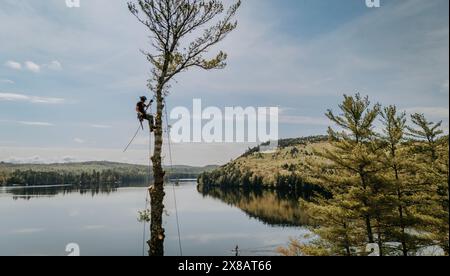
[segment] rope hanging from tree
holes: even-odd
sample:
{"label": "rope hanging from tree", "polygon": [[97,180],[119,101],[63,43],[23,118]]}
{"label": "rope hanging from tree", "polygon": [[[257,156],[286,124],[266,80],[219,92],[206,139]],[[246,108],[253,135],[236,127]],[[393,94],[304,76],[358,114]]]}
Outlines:
{"label": "rope hanging from tree", "polygon": [[[181,230],[179,219],[177,199],[175,185],[176,184],[172,185],[173,189],[174,206],[175,210],[176,218],[177,230],[179,250],[180,256],[183,256],[183,252],[181,238]],[[166,126],[166,130],[168,142],[169,157],[170,167],[171,172],[174,173],[173,158],[172,151],[172,147],[170,137],[170,131],[171,127],[169,123],[166,101],[164,99]],[[145,250],[146,228],[146,222],[144,219],[143,233],[142,237],[143,237],[142,255],[144,255]],[[130,142],[125,149],[124,152],[126,152],[133,142],[137,136],[142,126],[139,126],[135,134]],[[149,196],[148,192],[145,199],[145,210],[148,210]],[[150,132],[149,145],[149,155],[152,156],[151,138],[151,134]],[[148,178],[150,181],[151,171],[151,167],[152,165],[151,158],[149,158],[149,173]],[[176,177],[176,183],[178,183],[178,177]]]}

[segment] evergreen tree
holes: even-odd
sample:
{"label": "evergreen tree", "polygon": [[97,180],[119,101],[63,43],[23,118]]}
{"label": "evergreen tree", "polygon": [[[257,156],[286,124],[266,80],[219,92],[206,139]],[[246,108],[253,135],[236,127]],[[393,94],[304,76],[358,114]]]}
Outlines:
{"label": "evergreen tree", "polygon": [[314,200],[314,203],[310,202],[302,201],[302,207],[319,227],[311,229],[320,239],[315,240],[309,244],[301,245],[298,249],[304,254],[310,256],[351,256],[359,254],[361,249],[366,243],[366,233],[360,229],[364,229],[364,224],[358,211],[360,205],[354,201],[350,200],[346,194],[337,194],[331,199],[326,199],[322,198]]}
{"label": "evergreen tree", "polygon": [[438,245],[443,249],[446,255],[449,255],[449,199],[448,178],[449,174],[448,147],[448,137],[442,137],[443,131],[440,129],[443,122],[434,123],[427,120],[423,114],[415,114],[411,116],[414,127],[409,127],[410,136],[420,140],[413,145],[417,170],[417,174],[415,180],[423,186],[426,193],[421,199],[424,204],[417,207],[424,221],[419,230],[429,234],[430,245]]}
{"label": "evergreen tree", "polygon": [[347,193],[351,200],[355,202],[355,207],[363,219],[365,224],[368,242],[375,243],[372,225],[373,205],[373,183],[371,183],[372,177],[379,169],[378,158],[378,145],[374,142],[375,134],[373,130],[373,124],[379,114],[380,108],[379,103],[372,107],[368,98],[362,98],[359,93],[354,96],[355,97],[344,95],[344,102],[339,106],[342,112],[342,115],[335,115],[330,109],[326,115],[330,120],[338,125],[344,131],[338,132],[329,127],[329,136],[333,146],[333,149],[328,149],[318,154],[335,165],[334,171],[337,175],[334,178],[332,193]]}
{"label": "evergreen tree", "polygon": [[416,252],[418,248],[423,241],[420,237],[418,233],[414,233],[410,230],[417,228],[421,221],[420,217],[416,211],[418,205],[423,204],[420,200],[423,193],[423,187],[415,182],[411,174],[415,169],[413,165],[414,161],[406,144],[405,133],[407,129],[406,113],[398,113],[396,106],[390,106],[385,108],[381,114],[384,128],[381,137],[385,147],[385,154],[382,161],[386,170],[382,173],[383,181],[389,185],[385,195],[388,200],[387,205],[392,205],[392,212],[386,213],[385,222],[389,230],[389,238],[393,241],[397,241],[401,243],[401,251],[403,256],[407,256]]}
{"label": "evergreen tree", "polygon": [[[326,114],[329,119],[340,127],[343,131],[336,131],[329,127],[329,136],[331,147],[315,153],[316,157],[309,160],[310,177],[308,181],[320,186],[331,194],[331,199],[319,201],[308,205],[319,225],[325,225],[314,231],[329,245],[333,254],[341,253],[345,255],[361,254],[363,245],[376,242],[373,223],[381,214],[379,203],[384,199],[376,197],[376,192],[380,192],[383,188],[376,179],[376,175],[382,168],[379,162],[382,150],[373,130],[373,125],[380,111],[380,106],[377,104],[372,107],[368,98],[362,98],[359,93],[354,96],[345,96],[344,102],[339,106],[343,114],[335,115],[330,109]],[[379,246],[382,245],[381,234],[381,223],[378,219],[377,229]],[[311,247],[307,250],[311,252]],[[360,238],[364,235],[365,239]]]}

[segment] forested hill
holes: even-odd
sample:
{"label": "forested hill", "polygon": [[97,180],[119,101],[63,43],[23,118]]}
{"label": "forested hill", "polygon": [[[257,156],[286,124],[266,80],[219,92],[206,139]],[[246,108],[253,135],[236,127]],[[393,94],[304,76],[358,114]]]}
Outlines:
{"label": "forested hill", "polygon": [[[147,181],[153,177],[149,173],[149,167],[144,165],[139,165],[101,161],[93,162],[71,163],[49,164],[16,164],[0,162],[0,185],[45,185],[68,184],[80,184],[84,185],[120,183],[141,182]],[[166,167],[168,178],[195,178],[201,173],[215,168],[216,166],[197,167],[183,166],[174,166],[172,170]]]}
{"label": "forested hill", "polygon": [[[246,152],[236,159],[222,166],[208,170],[200,174],[198,178],[198,182],[201,190],[203,186],[242,187],[261,187],[281,189],[285,188],[299,190],[307,195],[316,189],[305,180],[309,177],[306,167],[306,160],[313,159],[320,163],[326,161],[320,157],[316,156],[314,152],[320,151],[333,148],[327,136],[311,136],[300,138],[284,139],[279,141],[279,147],[276,151],[264,152],[260,151],[260,147],[249,148]],[[421,144],[422,142],[411,140],[406,140],[403,145]],[[448,136],[444,136],[439,139],[444,143],[448,145]]]}
{"label": "forested hill", "polygon": [[205,172],[200,175],[198,180],[200,185],[211,186],[258,186],[274,188],[300,188],[305,191],[311,188],[308,184],[304,183],[302,175],[305,157],[313,155],[313,150],[318,150],[329,146],[328,139],[326,136],[311,136],[302,138],[286,139],[280,140],[278,150],[271,152],[261,152],[259,147],[251,148],[241,156],[235,160],[214,170]]}

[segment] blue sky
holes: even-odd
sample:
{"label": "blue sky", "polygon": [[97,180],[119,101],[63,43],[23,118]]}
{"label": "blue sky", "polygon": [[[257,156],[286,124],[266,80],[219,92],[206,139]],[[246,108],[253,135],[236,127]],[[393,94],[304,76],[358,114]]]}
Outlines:
{"label": "blue sky", "polygon": [[[434,120],[442,120],[448,133],[449,95],[449,25],[449,0],[382,0],[382,8],[368,9],[364,0],[244,0],[238,15],[239,28],[219,46],[229,54],[228,68],[213,72],[191,71],[184,74],[172,85],[169,106],[192,106],[192,98],[201,98],[205,106],[279,106],[282,111],[280,115],[280,137],[294,137],[325,133],[328,124],[323,115],[327,108],[336,108],[344,93],[351,94],[358,91],[383,104],[395,104],[408,112],[422,112]],[[67,9],[64,0],[33,1],[0,0],[0,160],[9,161],[58,162],[62,161],[107,160],[140,163],[146,163],[147,156],[145,135],[141,134],[129,152],[123,155],[122,149],[136,129],[134,105],[138,96],[148,93],[145,88],[149,67],[139,50],[149,48],[145,30],[128,12],[125,1],[81,0],[81,8]],[[248,145],[227,145],[181,144],[174,147],[175,163],[200,165],[223,163],[241,153]]]}

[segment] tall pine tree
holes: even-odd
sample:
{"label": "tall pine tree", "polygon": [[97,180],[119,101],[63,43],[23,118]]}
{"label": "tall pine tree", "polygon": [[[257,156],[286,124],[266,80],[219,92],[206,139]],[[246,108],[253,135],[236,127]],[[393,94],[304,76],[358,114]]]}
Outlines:
{"label": "tall pine tree", "polygon": [[415,114],[410,117],[415,127],[409,127],[410,136],[420,141],[415,142],[413,148],[415,156],[415,163],[418,169],[416,177],[416,181],[422,184],[426,192],[421,201],[428,203],[417,206],[418,210],[421,214],[424,222],[419,229],[424,233],[429,234],[430,245],[437,245],[443,249],[446,255],[449,255],[449,199],[448,178],[449,174],[448,147],[448,137],[442,137],[443,131],[441,130],[442,122],[434,123],[427,120],[423,114]]}
{"label": "tall pine tree", "polygon": [[411,175],[416,170],[414,164],[409,148],[406,142],[406,136],[407,124],[406,113],[398,113],[396,106],[390,106],[384,108],[381,114],[383,127],[384,126],[381,138],[384,143],[385,151],[382,162],[385,166],[385,170],[382,175],[383,181],[390,185],[385,196],[389,198],[389,203],[394,207],[391,213],[386,213],[385,222],[389,230],[389,239],[400,243],[402,255],[406,256],[414,254],[424,241],[419,234],[410,229],[416,229],[422,222],[416,211],[417,207],[422,203],[421,198],[423,198],[423,188],[421,184],[416,182]]}
{"label": "tall pine tree", "polygon": [[[359,93],[354,96],[345,96],[344,102],[339,106],[342,114],[336,115],[331,109],[327,112],[326,116],[339,127],[339,132],[329,127],[329,136],[331,147],[315,152],[315,158],[309,162],[310,174],[308,181],[320,186],[330,193],[332,198],[307,204],[309,211],[321,227],[315,231],[319,236],[327,242],[332,252],[347,255],[360,254],[363,245],[376,242],[373,223],[377,215],[376,204],[378,200],[375,195],[376,190],[380,188],[374,180],[377,173],[381,168],[379,160],[382,152],[376,138],[373,128],[374,122],[378,116],[381,107],[377,104],[372,107],[368,98],[362,98]],[[366,239],[360,238],[362,233]]]}
{"label": "tall pine tree", "polygon": [[[335,115],[332,110],[328,110],[326,116],[339,127],[343,130],[341,131],[336,131],[329,127],[329,136],[334,149],[327,149],[318,155],[333,163],[338,177],[335,177],[335,186],[340,186],[342,191],[351,194],[352,198],[356,203],[355,208],[359,213],[365,224],[368,242],[373,244],[375,241],[372,224],[373,212],[373,186],[371,182],[372,176],[379,170],[377,146],[374,141],[375,135],[373,124],[380,112],[380,105],[376,104],[373,108],[367,97],[363,99],[359,93],[354,96],[350,96],[344,95],[344,102],[339,106],[342,112],[340,115]],[[343,176],[339,180],[339,173]]]}

